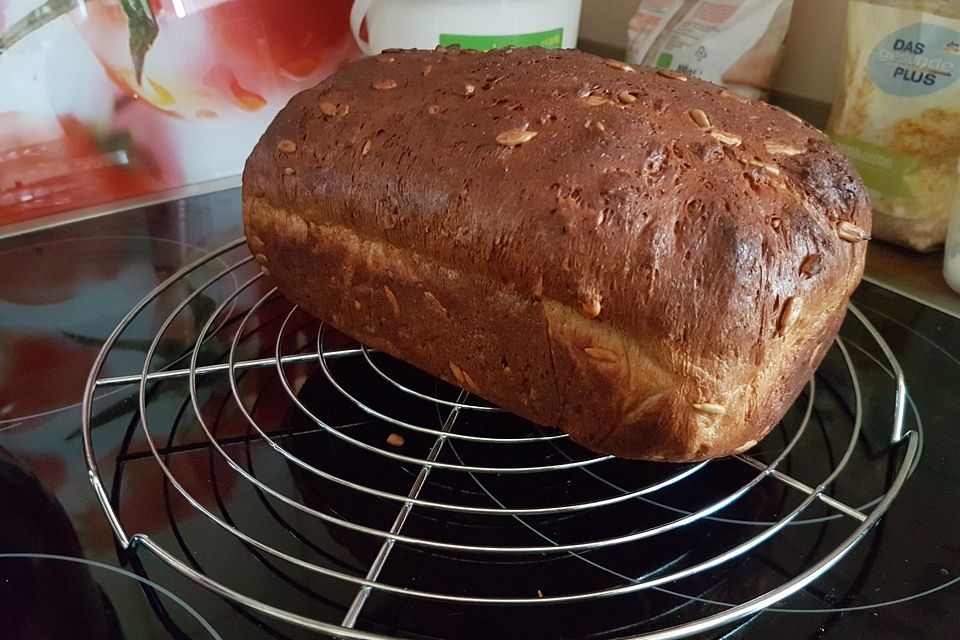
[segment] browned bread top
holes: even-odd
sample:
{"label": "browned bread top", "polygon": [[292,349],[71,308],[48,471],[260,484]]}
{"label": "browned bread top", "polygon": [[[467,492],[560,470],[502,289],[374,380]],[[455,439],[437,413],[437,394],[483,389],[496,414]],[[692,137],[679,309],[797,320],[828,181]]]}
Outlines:
{"label": "browned bread top", "polygon": [[[247,163],[243,198],[297,214],[307,224],[338,226],[467,274],[484,274],[508,290],[567,306],[639,343],[665,372],[693,379],[690,403],[739,407],[730,420],[777,418],[797,390],[783,390],[783,380],[807,376],[817,360],[811,353],[861,277],[871,217],[864,187],[845,159],[818,130],[779,108],[749,101],[709,83],[670,72],[630,66],[575,51],[508,49],[484,54],[448,49],[432,51],[391,51],[358,62],[293,99],[270,126]],[[771,364],[770,358],[798,360]]]}

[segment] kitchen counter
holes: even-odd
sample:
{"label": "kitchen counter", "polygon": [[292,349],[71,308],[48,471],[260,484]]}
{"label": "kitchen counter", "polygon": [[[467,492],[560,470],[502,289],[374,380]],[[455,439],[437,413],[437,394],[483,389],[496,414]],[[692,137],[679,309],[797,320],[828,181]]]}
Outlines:
{"label": "kitchen counter", "polygon": [[943,250],[922,254],[876,240],[870,244],[866,262],[865,279],[911,299],[960,319],[960,294],[952,290],[946,283],[943,276]]}

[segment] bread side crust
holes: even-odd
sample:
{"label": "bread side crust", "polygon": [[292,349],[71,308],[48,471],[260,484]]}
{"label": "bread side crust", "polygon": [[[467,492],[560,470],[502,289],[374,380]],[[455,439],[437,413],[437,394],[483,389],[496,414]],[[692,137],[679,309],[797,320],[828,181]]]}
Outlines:
{"label": "bread side crust", "polygon": [[[244,197],[246,235],[257,258],[285,294],[302,308],[370,347],[382,350],[539,424],[563,428],[576,441],[597,451],[635,459],[683,461],[701,460],[741,451],[762,439],[799,392],[826,349],[820,349],[816,362],[792,363],[784,368],[780,359],[801,357],[811,352],[809,340],[824,344],[831,340],[846,307],[819,316],[822,320],[769,351],[758,375],[733,383],[710,374],[708,367],[659,339],[640,341],[561,303],[509,288],[481,274],[468,274],[375,238],[365,238],[340,225],[318,225],[257,198]],[[765,371],[790,371],[784,380]]]}

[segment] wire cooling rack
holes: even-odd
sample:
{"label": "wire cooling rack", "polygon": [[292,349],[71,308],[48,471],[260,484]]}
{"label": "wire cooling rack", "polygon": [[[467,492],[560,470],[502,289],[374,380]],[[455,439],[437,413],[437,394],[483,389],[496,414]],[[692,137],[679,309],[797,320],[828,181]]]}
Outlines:
{"label": "wire cooling rack", "polygon": [[[907,393],[898,362],[878,331],[855,306],[824,364],[779,427],[754,452],[719,461],[679,465],[623,461],[582,450],[561,433],[535,426],[386,356],[345,339],[286,301],[272,286],[238,240],[178,271],[132,309],[106,341],[90,373],[84,396],[82,432],[90,480],[123,552],[147,550],[176,571],[222,597],[246,614],[342,638],[487,637],[502,632],[505,618],[528,627],[527,637],[552,637],[548,626],[574,610],[578,617],[563,637],[680,639],[730,624],[777,604],[823,578],[860,542],[891,504],[918,459],[919,435],[904,428]],[[166,509],[174,536],[131,529],[119,494],[133,462],[149,464],[163,492],[132,488],[138,509]],[[211,480],[198,489],[177,461],[198,449],[205,452]],[[205,545],[209,537],[241,549],[225,563],[201,563],[193,546]],[[104,415],[103,406],[125,392],[135,406],[127,427]],[[758,559],[786,545],[793,555],[774,572],[759,569]],[[130,334],[146,334],[145,353],[132,356]],[[237,518],[230,507],[245,500],[258,504]],[[247,568],[271,570],[263,579],[244,579]],[[107,455],[103,442],[120,438],[123,446]],[[182,522],[204,529],[191,541]],[[106,376],[122,366],[135,373]]]}

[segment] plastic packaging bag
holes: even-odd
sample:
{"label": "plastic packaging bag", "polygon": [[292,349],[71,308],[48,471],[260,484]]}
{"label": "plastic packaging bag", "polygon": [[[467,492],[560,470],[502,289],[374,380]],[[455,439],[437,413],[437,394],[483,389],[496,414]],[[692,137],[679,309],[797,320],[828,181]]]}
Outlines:
{"label": "plastic packaging bag", "polygon": [[834,106],[828,133],[848,155],[870,189],[874,213],[873,236],[924,251],[944,243],[953,198],[958,182],[957,164],[960,157],[960,0],[852,0],[849,5],[844,88],[843,96]]}
{"label": "plastic packaging bag", "polygon": [[793,0],[642,0],[629,24],[627,56],[628,61],[677,71],[723,85],[747,97],[765,98],[770,79],[778,63],[791,15]]}

